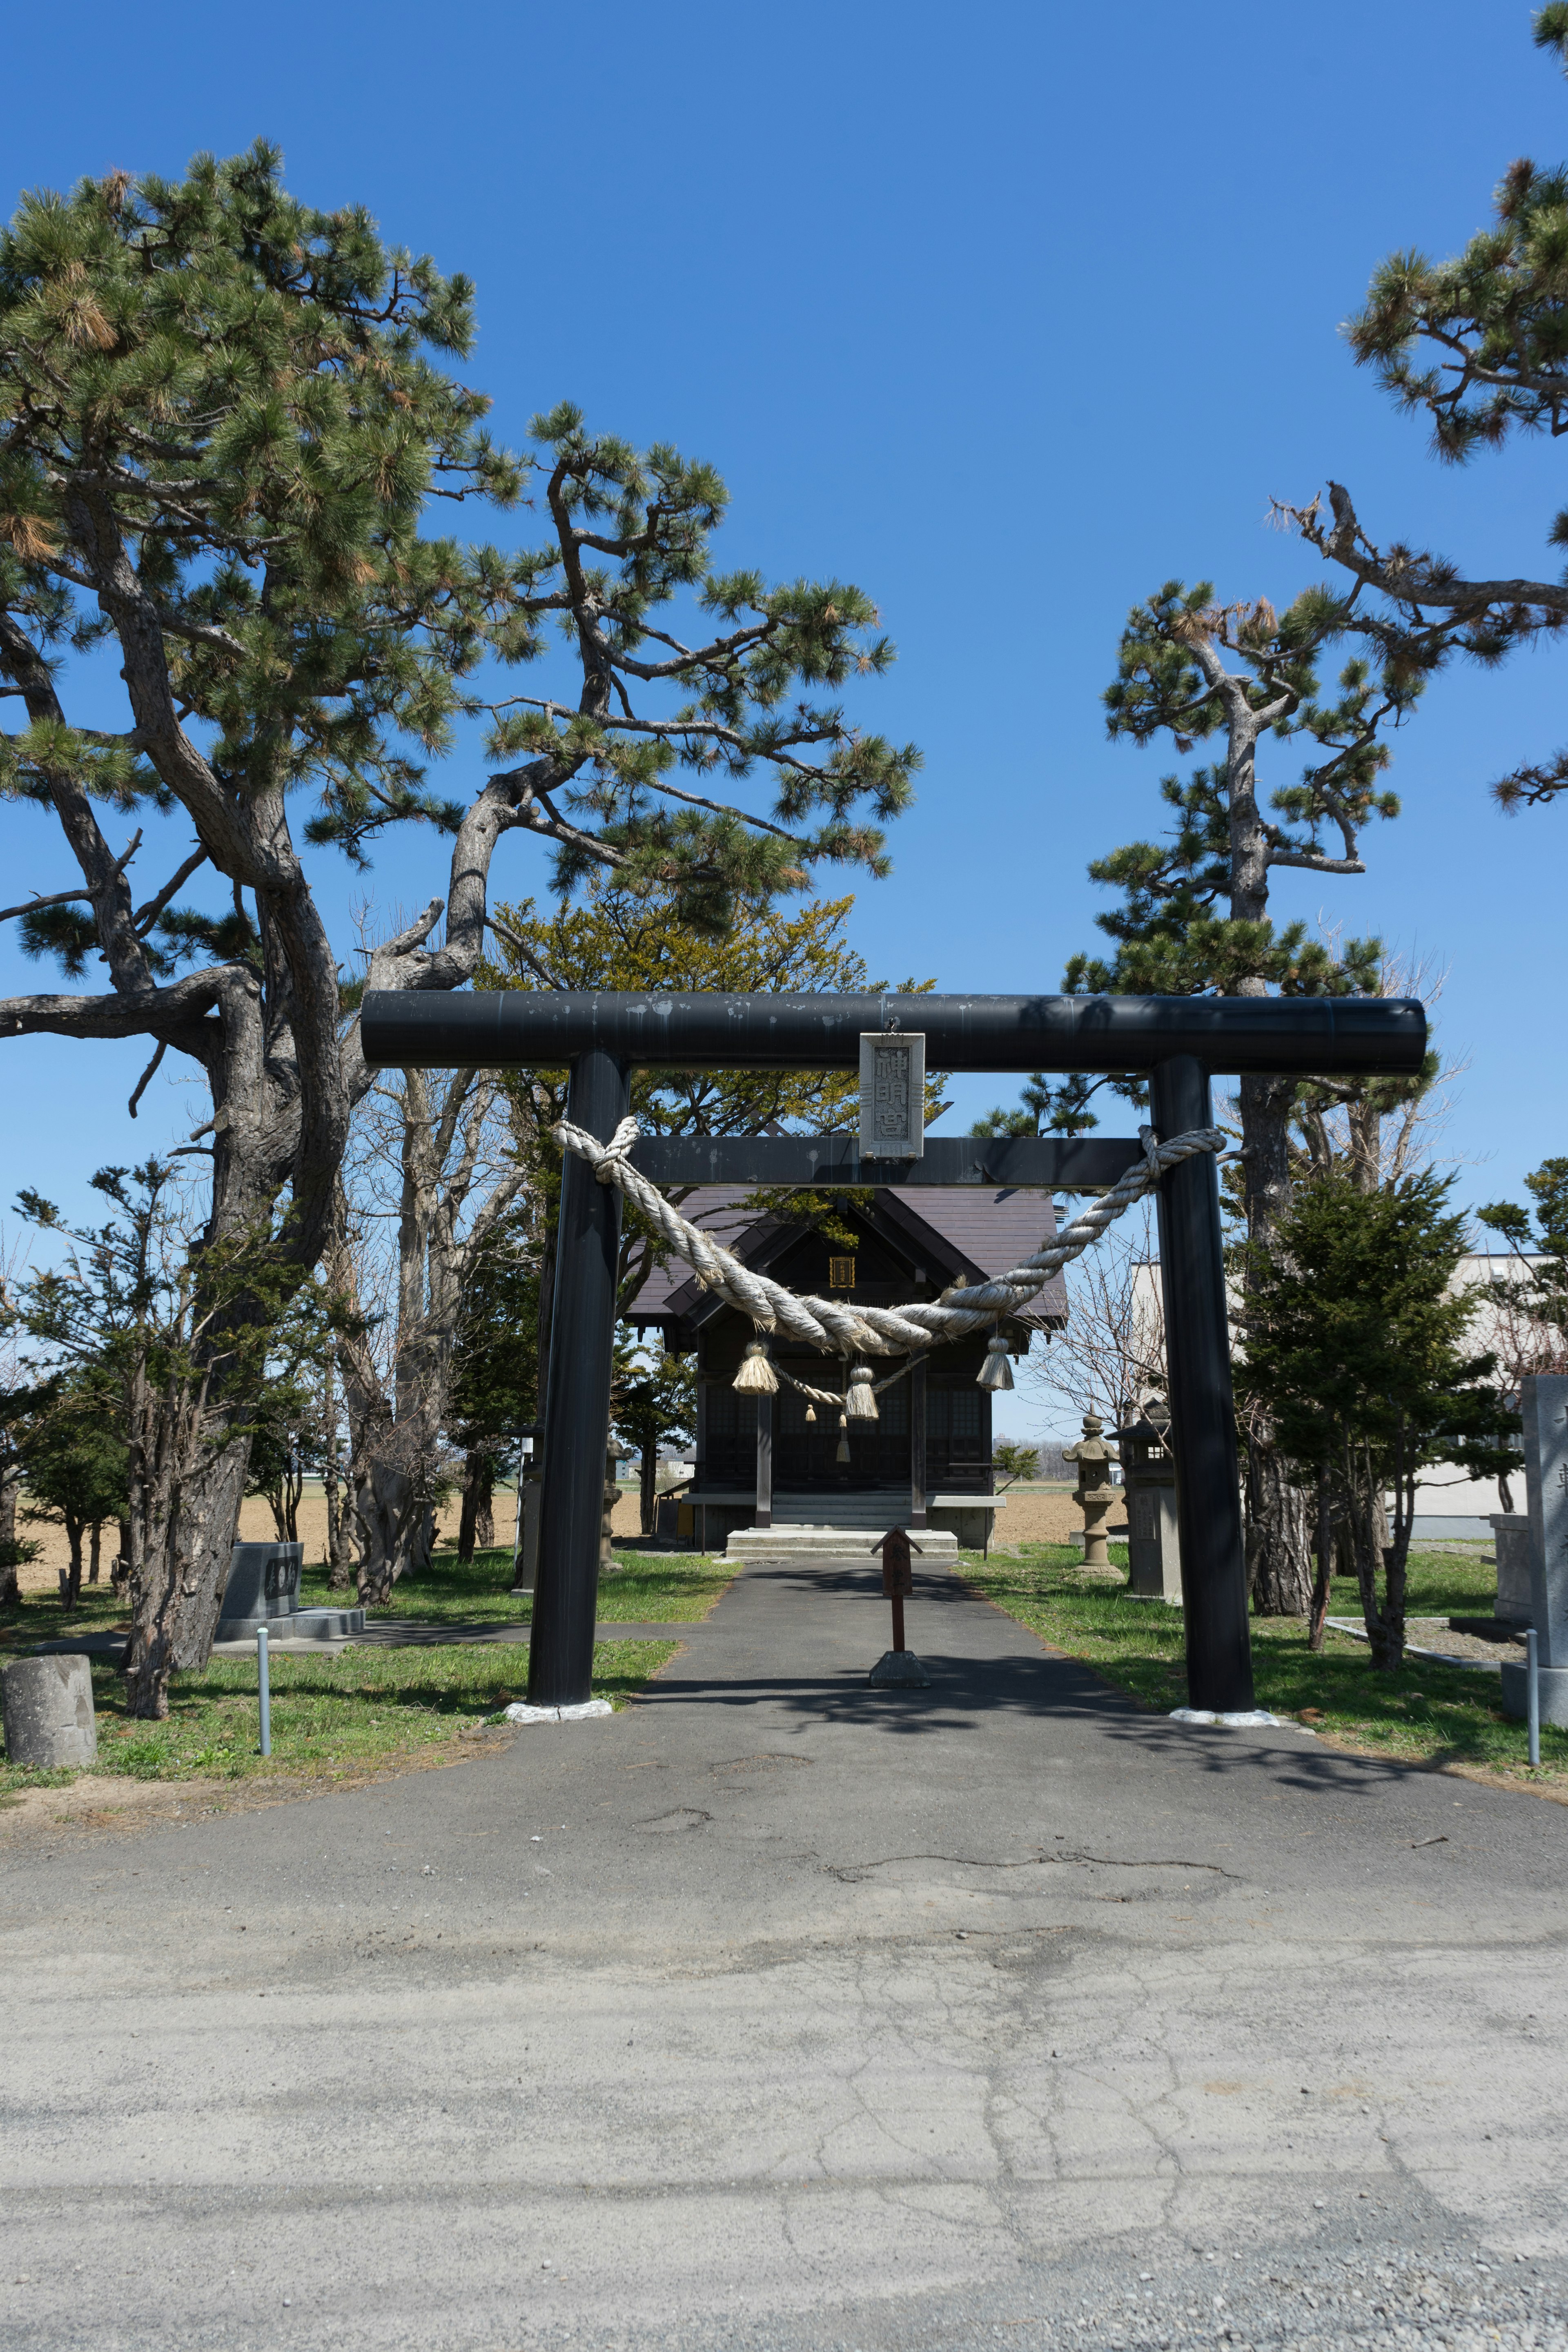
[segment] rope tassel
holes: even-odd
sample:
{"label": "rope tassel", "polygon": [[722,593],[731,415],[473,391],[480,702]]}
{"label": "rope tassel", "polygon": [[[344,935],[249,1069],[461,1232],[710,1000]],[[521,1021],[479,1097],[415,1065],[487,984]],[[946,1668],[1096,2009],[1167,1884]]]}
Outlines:
{"label": "rope tassel", "polygon": [[733,1390],[740,1392],[758,1394],[777,1392],[779,1384],[765,1342],[754,1339],[747,1347],[741,1365],[732,1382]]}
{"label": "rope tassel", "polygon": [[990,1391],[1012,1391],[1015,1385],[1005,1339],[997,1331],[988,1342],[986,1355],[977,1379],[977,1384]]}
{"label": "rope tassel", "polygon": [[849,1370],[849,1382],[845,1400],[845,1409],[847,1419],[875,1422],[879,1418],[870,1368],[863,1363],[856,1363]]}

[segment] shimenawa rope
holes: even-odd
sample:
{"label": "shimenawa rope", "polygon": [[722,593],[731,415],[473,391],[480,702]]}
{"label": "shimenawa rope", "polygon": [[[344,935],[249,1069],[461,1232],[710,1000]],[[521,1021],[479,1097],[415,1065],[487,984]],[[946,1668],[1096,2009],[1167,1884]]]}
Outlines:
{"label": "shimenawa rope", "polygon": [[[1222,1152],[1226,1137],[1220,1129],[1192,1130],[1160,1143],[1147,1127],[1139,1134],[1144,1156],[1067,1226],[1062,1234],[1009,1272],[980,1285],[951,1285],[935,1302],[914,1302],[896,1309],[799,1296],[748,1266],[682,1216],[626,1158],[640,1135],[636,1120],[622,1119],[608,1145],[564,1119],[551,1129],[558,1143],[591,1166],[599,1183],[613,1183],[643,1212],[671,1252],[690,1265],[703,1285],[751,1320],[760,1333],[776,1333],[820,1350],[856,1359],[868,1355],[915,1354],[990,1327],[992,1334],[977,1384],[995,1390],[1014,1385],[1000,1322],[1021,1309],[1060,1268],[1079,1255],[1172,1168],[1199,1152]],[[843,1399],[813,1391],[853,1420],[878,1418],[870,1368],[855,1360]],[[779,1380],[763,1339],[751,1342],[733,1386],[742,1391],[776,1393]]]}

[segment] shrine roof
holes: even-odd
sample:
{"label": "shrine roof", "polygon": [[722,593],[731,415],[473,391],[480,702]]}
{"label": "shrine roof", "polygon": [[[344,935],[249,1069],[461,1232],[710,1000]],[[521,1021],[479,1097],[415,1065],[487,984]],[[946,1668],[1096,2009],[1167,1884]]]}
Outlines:
{"label": "shrine roof", "polygon": [[[1055,1236],[1053,1207],[1049,1193],[1019,1188],[957,1187],[879,1187],[874,1197],[878,1207],[890,1209],[913,1256],[918,1256],[922,1233],[933,1237],[943,1267],[955,1259],[976,1276],[994,1277],[1023,1261]],[[748,1264],[760,1255],[779,1234],[784,1221],[741,1207],[749,1194],[731,1185],[697,1187],[679,1203],[681,1214]],[[674,1258],[650,1274],[627,1311],[629,1319],[639,1324],[677,1319],[689,1305],[696,1277],[683,1262]],[[1038,1328],[1059,1328],[1067,1315],[1066,1286],[1059,1273],[1015,1320]]]}

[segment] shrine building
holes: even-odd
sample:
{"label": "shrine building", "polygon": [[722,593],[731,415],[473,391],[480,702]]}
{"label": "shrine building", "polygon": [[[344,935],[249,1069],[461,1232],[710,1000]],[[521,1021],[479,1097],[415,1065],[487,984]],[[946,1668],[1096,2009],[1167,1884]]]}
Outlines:
{"label": "shrine building", "polygon": [[[678,1259],[650,1273],[626,1314],[639,1332],[658,1331],[668,1350],[697,1355],[696,1461],[691,1488],[679,1501],[677,1538],[700,1549],[755,1552],[761,1530],[932,1528],[969,1549],[988,1541],[997,1504],[992,1465],[992,1392],[976,1383],[986,1351],[986,1332],[934,1349],[878,1396],[879,1420],[843,1422],[837,1407],[809,1403],[786,1375],[822,1390],[842,1390],[846,1366],[775,1333],[770,1346],[780,1385],[775,1396],[737,1392],[732,1383],[754,1329],[749,1318],[718,1298]],[[837,1222],[854,1235],[852,1246],[743,1204],[750,1196],[731,1187],[700,1187],[680,1201],[681,1213],[748,1265],[795,1291],[891,1307],[936,1299],[949,1285],[978,1283],[1004,1273],[1056,1237],[1051,1198],[1043,1192],[966,1186],[880,1188],[843,1205]],[[1000,1325],[1015,1361],[1067,1320],[1066,1288],[1058,1274],[1026,1309]],[[879,1381],[903,1360],[871,1355],[866,1359]]]}

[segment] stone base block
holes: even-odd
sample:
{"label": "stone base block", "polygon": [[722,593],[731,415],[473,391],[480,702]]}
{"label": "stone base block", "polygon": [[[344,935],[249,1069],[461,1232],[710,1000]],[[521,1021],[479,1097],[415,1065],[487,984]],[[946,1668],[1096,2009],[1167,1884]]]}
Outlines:
{"label": "stone base block", "polygon": [[914,1688],[929,1686],[930,1677],[915,1653],[907,1650],[885,1652],[868,1675],[868,1685],[877,1687],[899,1687]]}
{"label": "stone base block", "polygon": [[89,1766],[96,1761],[98,1748],[89,1657],[79,1653],[18,1659],[0,1667],[0,1702],[7,1757],[11,1766],[52,1769]]}
{"label": "stone base block", "polygon": [[[1568,1667],[1542,1667],[1538,1670],[1540,1717],[1542,1724],[1568,1728]],[[1505,1713],[1522,1721],[1528,1717],[1528,1673],[1526,1664],[1508,1662],[1500,1667],[1501,1697]]]}
{"label": "stone base block", "polygon": [[270,1642],[342,1639],[365,1631],[365,1611],[358,1606],[340,1610],[325,1608],[297,1611],[279,1615],[221,1619],[214,1639],[219,1643],[254,1641],[259,1628],[265,1626]]}

